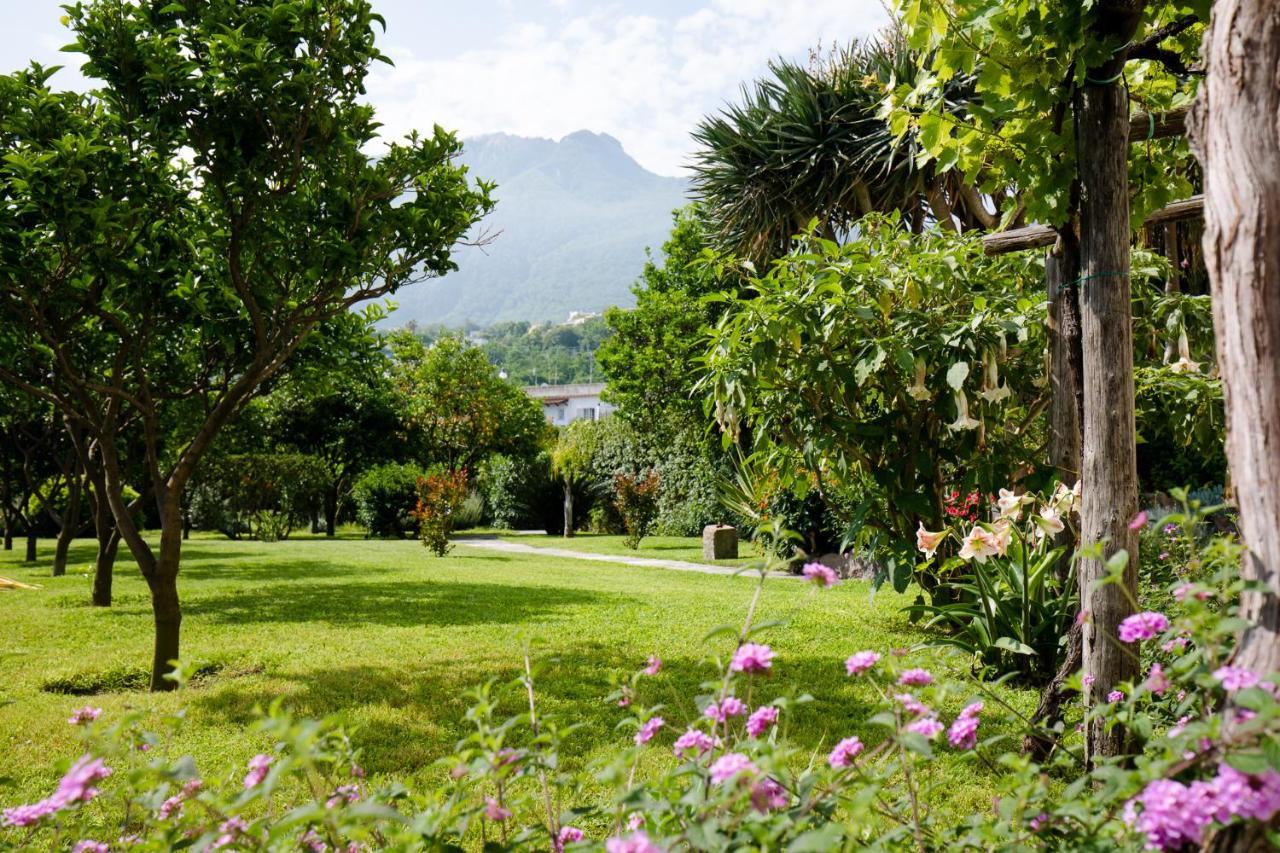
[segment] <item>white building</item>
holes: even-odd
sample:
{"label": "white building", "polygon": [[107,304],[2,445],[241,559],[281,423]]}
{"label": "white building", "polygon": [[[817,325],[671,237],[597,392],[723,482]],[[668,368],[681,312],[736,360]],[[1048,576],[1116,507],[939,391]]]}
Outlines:
{"label": "white building", "polygon": [[578,420],[600,420],[613,412],[616,407],[601,400],[601,395],[606,387],[604,383],[552,385],[526,386],[525,391],[529,396],[541,402],[545,414],[549,423],[559,426],[563,426]]}

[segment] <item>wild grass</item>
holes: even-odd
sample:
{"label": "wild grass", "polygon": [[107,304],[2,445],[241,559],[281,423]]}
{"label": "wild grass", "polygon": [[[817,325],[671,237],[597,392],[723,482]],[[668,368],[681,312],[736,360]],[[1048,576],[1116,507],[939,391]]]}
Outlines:
{"label": "wild grass", "polygon": [[[727,639],[703,640],[718,625],[739,624],[755,583],[750,577],[708,575],[461,548],[444,558],[432,557],[418,542],[309,538],[269,544],[202,537],[186,543],[181,576],[184,661],[202,666],[202,674],[178,694],[150,694],[138,689],[150,655],[152,627],[147,589],[125,552],[117,565],[116,602],[109,610],[89,607],[91,541],[76,542],[67,577],[49,578],[47,542],[38,565],[22,564],[20,551],[0,552],[0,575],[42,585],[38,590],[0,591],[0,806],[45,796],[56,782],[52,759],[77,755],[78,739],[66,717],[88,701],[115,716],[132,709],[157,718],[185,707],[188,723],[167,751],[192,755],[207,778],[239,777],[248,758],[268,745],[252,726],[256,711],[278,697],[300,716],[335,716],[352,728],[372,778],[394,777],[415,788],[444,773],[433,766],[466,732],[467,690],[491,678],[515,678],[526,645],[544,668],[537,685],[543,712],[581,723],[565,750],[578,767],[608,757],[630,736],[613,730],[626,712],[604,701],[614,676],[626,676],[656,652],[666,662],[660,676],[644,680],[643,703],[664,702],[668,727],[649,757],[654,766],[670,760],[670,741],[697,712],[692,699],[714,672],[708,653],[730,651]],[[869,688],[845,676],[842,661],[852,651],[907,649],[924,638],[900,610],[910,599],[882,589],[873,599],[865,582],[848,582],[825,593],[792,579],[767,580],[756,622],[783,621],[763,637],[778,651],[774,674],[753,697],[757,703],[792,690],[816,697],[795,711],[789,736],[821,755],[847,733],[876,738],[867,722],[874,697]],[[992,771],[944,751],[930,766],[947,791],[946,808],[959,815],[990,807]],[[685,558],[697,541],[653,539],[641,553]],[[1031,692],[1002,689],[1002,696],[1024,712],[1034,704]],[[613,547],[607,539],[581,538],[573,546]],[[926,651],[914,657],[943,665]]]}

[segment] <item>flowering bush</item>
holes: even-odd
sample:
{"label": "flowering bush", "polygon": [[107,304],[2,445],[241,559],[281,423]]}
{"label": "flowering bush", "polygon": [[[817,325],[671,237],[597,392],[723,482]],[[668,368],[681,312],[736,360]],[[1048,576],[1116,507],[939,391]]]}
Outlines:
{"label": "flowering bush", "polygon": [[[1062,643],[1076,614],[1076,585],[1062,547],[1055,547],[1055,538],[1067,527],[1078,507],[1079,491],[1061,486],[1048,498],[1001,489],[992,521],[977,521],[976,501],[966,503],[964,512],[949,513],[956,523],[935,532],[919,527],[915,541],[927,564],[936,562],[942,588],[951,591],[942,603],[918,604],[911,610],[933,616],[929,624],[950,629],[938,642],[961,649],[1000,672],[1013,672],[1028,676],[1048,676],[1056,671],[1062,651]],[[942,558],[939,552],[949,541],[956,555]]]}
{"label": "flowering bush", "polygon": [[419,535],[425,546],[438,556],[445,556],[452,547],[448,538],[454,527],[458,513],[468,495],[468,473],[466,469],[452,470],[437,467],[417,479],[417,502],[412,515],[418,524]]}
{"label": "flowering bush", "polygon": [[650,532],[657,518],[659,492],[661,481],[657,471],[651,471],[641,475],[622,473],[616,474],[613,480],[614,504],[622,519],[625,532],[624,543],[628,548],[637,549],[642,538]]}
{"label": "flowering bush", "polygon": [[[942,659],[914,660],[902,650],[854,649],[829,661],[878,697],[861,724],[836,727],[816,754],[789,737],[795,709],[811,697],[773,686],[790,661],[768,642],[776,627],[752,622],[766,582],[763,573],[741,628],[720,629],[708,636],[709,664],[698,696],[669,695],[660,657],[640,662],[608,698],[618,708],[620,736],[613,756],[590,771],[566,772],[560,758],[572,744],[573,726],[543,713],[538,701],[537,668],[527,656],[522,677],[476,688],[467,718],[473,728],[440,767],[446,780],[436,789],[413,793],[393,781],[371,783],[361,768],[359,750],[340,726],[293,719],[277,705],[258,724],[274,745],[228,772],[202,776],[191,759],[168,753],[169,733],[142,732],[136,717],[113,719],[88,706],[69,719],[86,737],[56,789],[44,800],[3,809],[0,847],[165,850],[344,850],[452,848],[648,851],[684,849],[1130,849],[1183,850],[1223,833],[1246,833],[1260,845],[1280,808],[1280,674],[1251,672],[1231,662],[1231,635],[1245,625],[1234,612],[1236,544],[1216,539],[1202,547],[1196,567],[1168,591],[1171,607],[1141,612],[1128,624],[1125,647],[1145,663],[1141,681],[1119,685],[1110,700],[1075,710],[1043,764],[1009,750],[1021,718],[988,685]],[[949,780],[930,777],[928,763],[943,750],[958,753],[993,776],[1000,791],[990,810],[956,820],[942,808]],[[1080,740],[1069,724],[1092,715],[1129,730],[1145,745],[1140,756],[1085,767]],[[514,700],[521,712],[503,716]]]}

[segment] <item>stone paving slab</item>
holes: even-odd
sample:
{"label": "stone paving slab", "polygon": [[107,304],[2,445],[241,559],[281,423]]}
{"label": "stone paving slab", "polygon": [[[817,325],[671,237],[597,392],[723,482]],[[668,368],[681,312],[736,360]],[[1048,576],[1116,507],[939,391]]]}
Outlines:
{"label": "stone paving slab", "polygon": [[[737,568],[659,558],[632,557],[620,555],[591,553],[562,548],[535,546],[493,538],[466,538],[453,540],[455,544],[510,553],[530,554],[664,569],[669,570],[721,575],[741,574],[755,576],[755,570],[743,571]],[[777,571],[767,573],[770,578],[797,579],[797,575]]]}

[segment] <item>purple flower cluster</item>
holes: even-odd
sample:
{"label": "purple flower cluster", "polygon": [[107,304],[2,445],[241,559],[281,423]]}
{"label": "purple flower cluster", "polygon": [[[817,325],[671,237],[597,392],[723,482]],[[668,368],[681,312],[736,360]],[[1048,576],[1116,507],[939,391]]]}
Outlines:
{"label": "purple flower cluster", "polygon": [[1227,692],[1234,692],[1256,686],[1260,680],[1258,675],[1247,668],[1234,665],[1226,665],[1214,671],[1213,675],[1222,685]]}
{"label": "purple flower cluster", "polygon": [[930,672],[921,668],[914,668],[903,671],[898,680],[898,684],[906,686],[926,686],[933,682],[933,678]]}
{"label": "purple flower cluster", "polygon": [[699,730],[690,728],[675,741],[674,752],[677,757],[685,757],[688,753],[693,753],[699,757],[714,748],[717,741],[709,735]]}
{"label": "purple flower cluster", "polygon": [[771,668],[774,651],[766,644],[744,643],[735,652],[730,667],[734,671],[748,673],[767,673]]}
{"label": "purple flower cluster", "polygon": [[704,711],[705,716],[719,723],[723,722],[730,717],[743,715],[746,710],[746,705],[739,699],[733,696],[726,696],[719,704],[712,702]]}
{"label": "purple flower cluster", "polygon": [[751,791],[751,800],[753,808],[757,811],[763,813],[787,807],[788,803],[788,798],[782,785],[770,778],[765,778],[754,784]]}
{"label": "purple flower cluster", "polygon": [[3,810],[3,824],[8,826],[23,827],[34,825],[44,818],[77,803],[88,803],[100,793],[94,785],[112,774],[112,770],[101,761],[86,754],[79,759],[62,778],[55,793],[49,797],[34,804],[23,805]]}
{"label": "purple flower cluster", "polygon": [[566,844],[573,843],[580,841],[584,838],[584,834],[581,829],[573,826],[563,826],[559,831],[553,843],[553,850],[557,853],[562,853]]}
{"label": "purple flower cluster", "polygon": [[948,741],[953,748],[969,750],[975,747],[977,742],[976,734],[979,722],[979,715],[984,706],[980,701],[966,706],[952,724],[948,732]]}
{"label": "purple flower cluster", "polygon": [[244,778],[243,785],[246,790],[256,787],[262,783],[267,775],[273,758],[266,754],[256,754],[248,763],[249,771]]}
{"label": "purple flower cluster", "polygon": [[804,565],[802,573],[805,578],[816,585],[823,588],[830,588],[840,582],[836,572],[831,568],[820,562],[812,562]]}
{"label": "purple flower cluster", "polygon": [[664,725],[664,721],[662,717],[653,717],[646,721],[637,732],[634,738],[636,744],[641,745],[648,743],[660,728]]}
{"label": "purple flower cluster", "polygon": [[72,725],[83,725],[96,720],[102,712],[102,709],[90,706],[86,706],[75,710],[68,719],[68,723]]}
{"label": "purple flower cluster", "polygon": [[1173,780],[1163,779],[1149,782],[1140,795],[1126,805],[1125,820],[1132,827],[1146,836],[1150,848],[1161,850],[1177,850],[1189,845],[1199,846],[1208,827],[1213,823],[1226,824],[1237,818],[1267,822],[1280,811],[1280,774],[1272,769],[1261,775],[1247,775],[1224,764],[1219,766],[1216,778],[1186,785]]}
{"label": "purple flower cluster", "polygon": [[935,717],[922,717],[905,726],[907,731],[924,736],[927,739],[931,740],[941,733],[944,727]]}
{"label": "purple flower cluster", "polygon": [[1165,615],[1158,612],[1148,611],[1132,615],[1123,620],[1119,627],[1119,637],[1122,642],[1130,643],[1150,639],[1159,633],[1168,629],[1169,621]]}
{"label": "purple flower cluster", "polygon": [[775,706],[769,705],[758,708],[748,719],[746,729],[749,735],[754,738],[758,738],[776,724],[780,710]]}
{"label": "purple flower cluster", "polygon": [[715,761],[710,768],[711,781],[716,784],[721,784],[741,774],[753,774],[757,771],[756,767],[744,753],[728,753]]}
{"label": "purple flower cluster", "polygon": [[880,659],[881,655],[873,651],[860,651],[850,656],[845,662],[847,673],[850,676],[858,675],[871,669]]}
{"label": "purple flower cluster", "polygon": [[638,831],[627,837],[616,837],[606,840],[606,853],[663,853],[660,847],[654,844],[643,831]]}
{"label": "purple flower cluster", "polygon": [[860,739],[855,736],[841,740],[829,755],[828,762],[831,767],[837,769],[846,768],[852,765],[855,757],[863,751],[864,747]]}

